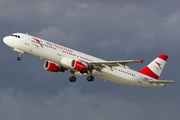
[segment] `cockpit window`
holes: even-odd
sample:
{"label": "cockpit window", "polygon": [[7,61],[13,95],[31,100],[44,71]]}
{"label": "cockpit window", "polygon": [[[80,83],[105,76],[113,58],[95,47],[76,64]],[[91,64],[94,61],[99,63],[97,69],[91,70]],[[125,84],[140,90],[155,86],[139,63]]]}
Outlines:
{"label": "cockpit window", "polygon": [[18,38],[20,38],[20,36],[18,35],[10,35]]}

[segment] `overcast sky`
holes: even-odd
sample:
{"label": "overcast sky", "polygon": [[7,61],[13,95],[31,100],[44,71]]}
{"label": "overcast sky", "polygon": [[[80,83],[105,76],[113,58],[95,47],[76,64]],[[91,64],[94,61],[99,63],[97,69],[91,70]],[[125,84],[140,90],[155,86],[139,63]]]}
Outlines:
{"label": "overcast sky", "polygon": [[[133,120],[179,120],[180,116],[180,88],[179,83],[180,79],[179,73],[180,47],[180,1],[176,0],[152,0],[150,1],[140,0],[52,0],[0,0],[0,24],[1,48],[0,52],[1,56],[0,89],[0,120],[7,120],[73,120]],[[169,58],[163,71],[160,77],[161,80],[173,80],[178,83],[173,84],[169,84],[164,88],[146,88],[127,86],[117,84],[95,77],[95,81],[91,83],[87,82],[86,76],[78,77],[76,83],[70,83],[68,78],[72,75],[67,71],[64,73],[52,73],[47,71],[42,67],[45,61],[30,55],[24,54],[21,63],[15,59],[20,55],[13,51],[3,43],[3,37],[16,32],[28,33],[31,35],[42,38],[85,53],[107,60],[119,60],[134,59],[145,60],[144,65],[138,64],[128,66],[135,70],[140,70],[154,59],[161,54],[167,54]]]}

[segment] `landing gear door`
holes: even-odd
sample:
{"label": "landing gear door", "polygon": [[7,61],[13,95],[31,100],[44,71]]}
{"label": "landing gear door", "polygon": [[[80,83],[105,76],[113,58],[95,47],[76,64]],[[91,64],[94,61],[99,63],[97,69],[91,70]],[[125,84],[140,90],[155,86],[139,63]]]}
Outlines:
{"label": "landing gear door", "polygon": [[101,70],[95,69],[92,71],[93,75],[101,76],[102,74]]}
{"label": "landing gear door", "polygon": [[58,53],[57,54],[58,56],[62,56],[62,52],[61,49],[58,49]]}
{"label": "landing gear door", "polygon": [[25,39],[25,45],[29,45],[30,44],[30,40],[29,39]]}
{"label": "landing gear door", "polygon": [[139,77],[138,83],[140,83],[140,85],[143,81],[144,77],[140,76]]}

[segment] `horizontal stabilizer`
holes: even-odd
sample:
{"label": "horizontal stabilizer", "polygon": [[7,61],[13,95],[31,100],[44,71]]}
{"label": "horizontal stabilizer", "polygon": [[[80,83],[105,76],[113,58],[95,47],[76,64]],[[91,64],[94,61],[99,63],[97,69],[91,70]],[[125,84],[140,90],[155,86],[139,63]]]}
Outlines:
{"label": "horizontal stabilizer", "polygon": [[171,83],[175,83],[175,81],[162,80],[149,80],[149,82],[160,84],[163,83],[161,84],[165,83],[163,84]]}

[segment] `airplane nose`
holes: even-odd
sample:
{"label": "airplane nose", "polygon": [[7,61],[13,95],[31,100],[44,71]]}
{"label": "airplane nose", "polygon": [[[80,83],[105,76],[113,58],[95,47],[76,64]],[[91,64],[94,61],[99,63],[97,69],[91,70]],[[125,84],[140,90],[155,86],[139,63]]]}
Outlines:
{"label": "airplane nose", "polygon": [[4,43],[8,45],[8,38],[6,37],[4,37],[3,40]]}
{"label": "airplane nose", "polygon": [[4,43],[9,46],[11,47],[15,46],[15,42],[13,40],[10,36],[7,36],[3,38]]}
{"label": "airplane nose", "polygon": [[10,47],[12,47],[13,48],[18,46],[18,44],[17,39],[12,37],[13,36],[7,36],[3,38],[3,42]]}

